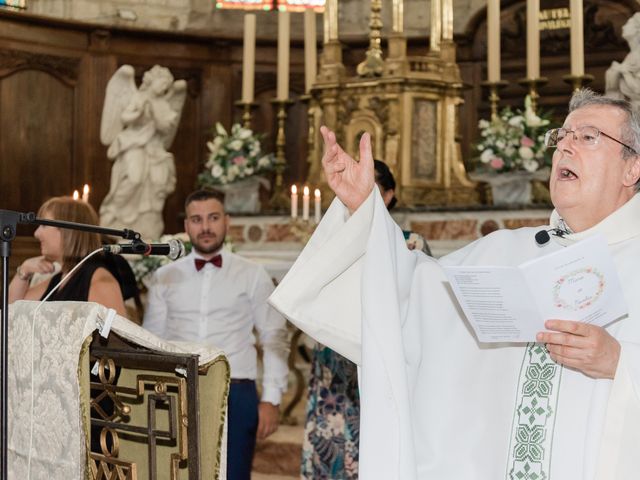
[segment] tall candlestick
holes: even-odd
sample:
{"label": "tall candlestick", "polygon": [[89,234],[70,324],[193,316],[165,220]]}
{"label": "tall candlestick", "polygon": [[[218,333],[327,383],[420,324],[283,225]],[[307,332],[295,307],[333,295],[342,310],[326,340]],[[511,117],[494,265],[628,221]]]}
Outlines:
{"label": "tall candlestick", "polygon": [[539,46],[540,42],[539,35],[539,0],[527,0],[527,79],[536,79],[540,77],[540,51]]}
{"label": "tall candlestick", "polygon": [[83,188],[82,199],[85,202],[89,202],[89,196],[90,188],[88,184],[85,184]]}
{"label": "tall candlestick", "polygon": [[242,102],[248,104],[254,101],[255,54],[256,32],[256,14],[246,14],[244,17],[244,32],[243,55],[242,95]]}
{"label": "tall candlestick", "polygon": [[571,41],[571,76],[580,77],[584,75],[584,31],[583,8],[583,0],[571,0],[570,5],[570,13],[571,19],[570,23]]}
{"label": "tall candlestick", "polygon": [[326,0],[325,4],[324,15],[324,42],[325,44],[338,39],[338,0]]}
{"label": "tall candlestick", "polygon": [[489,0],[487,7],[487,58],[488,64],[487,73],[489,82],[495,83],[500,81],[500,62],[501,58],[500,39],[500,0]]}
{"label": "tall candlestick", "polygon": [[304,185],[303,192],[302,217],[303,220],[308,220],[309,218],[309,200],[310,202],[309,187]]}
{"label": "tall candlestick", "polygon": [[278,35],[277,70],[277,100],[286,101],[289,95],[289,68],[290,14],[286,11],[279,11],[278,16]]}
{"label": "tall candlestick", "polygon": [[320,222],[321,218],[321,194],[320,190],[316,188],[314,192],[314,219],[316,224]]}
{"label": "tall candlestick", "polygon": [[297,189],[296,185],[292,185],[291,190],[291,218],[295,219],[296,217],[297,219],[298,211],[298,198]]}
{"label": "tall candlestick", "polygon": [[304,11],[304,41],[305,63],[305,92],[309,93],[316,79],[317,73],[317,44],[316,21],[316,14],[311,8]]}
{"label": "tall candlestick", "polygon": [[72,195],[73,200],[79,200],[80,196],[79,191],[75,189]]}

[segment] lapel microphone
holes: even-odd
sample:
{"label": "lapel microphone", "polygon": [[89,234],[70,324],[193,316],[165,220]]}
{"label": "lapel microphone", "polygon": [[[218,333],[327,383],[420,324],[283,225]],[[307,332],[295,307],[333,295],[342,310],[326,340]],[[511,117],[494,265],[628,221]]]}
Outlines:
{"label": "lapel microphone", "polygon": [[568,233],[567,231],[557,228],[546,230],[541,230],[535,234],[535,243],[540,247],[545,246],[551,239],[549,233],[550,231],[552,235],[562,238]]}

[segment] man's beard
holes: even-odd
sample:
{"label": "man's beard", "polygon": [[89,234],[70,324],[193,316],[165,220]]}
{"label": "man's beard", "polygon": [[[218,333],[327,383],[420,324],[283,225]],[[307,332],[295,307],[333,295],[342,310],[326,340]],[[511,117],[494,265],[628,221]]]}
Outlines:
{"label": "man's beard", "polygon": [[197,252],[205,255],[209,254],[214,253],[219,250],[220,250],[224,243],[226,237],[223,235],[218,242],[214,243],[209,246],[207,246],[200,244],[197,238],[190,237],[193,249]]}

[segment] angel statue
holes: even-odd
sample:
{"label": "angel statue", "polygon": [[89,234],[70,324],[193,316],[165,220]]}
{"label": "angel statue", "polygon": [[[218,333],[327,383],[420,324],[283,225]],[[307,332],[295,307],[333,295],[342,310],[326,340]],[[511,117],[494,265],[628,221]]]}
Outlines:
{"label": "angel statue", "polygon": [[616,98],[627,98],[636,108],[640,106],[640,12],[633,15],[624,25],[622,29],[622,35],[629,45],[630,51],[622,62],[613,61],[610,67],[606,72],[605,77],[605,91],[606,95]]}
{"label": "angel statue", "polygon": [[176,174],[173,154],[167,151],[174,139],[186,96],[186,81],[175,80],[168,69],[157,65],[145,72],[140,87],[136,88],[133,66],[123,64],[108,82],[101,123],[101,142],[108,147],[107,157],[115,162],[112,167],[110,190],[100,206],[100,225],[116,229],[129,228],[141,233],[143,239],[158,239],[165,230],[162,215],[165,199],[175,190]]}

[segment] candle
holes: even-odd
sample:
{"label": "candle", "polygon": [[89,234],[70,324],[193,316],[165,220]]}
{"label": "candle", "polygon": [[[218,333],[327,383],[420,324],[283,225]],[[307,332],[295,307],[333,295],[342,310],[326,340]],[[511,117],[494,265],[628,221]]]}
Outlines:
{"label": "candle", "polygon": [[298,211],[298,198],[297,189],[296,185],[292,185],[291,190],[291,218],[295,219],[296,217],[297,219]]}
{"label": "candle", "polygon": [[487,73],[489,82],[495,83],[500,81],[500,62],[501,58],[500,41],[500,0],[489,0],[487,11],[487,60],[488,64]]}
{"label": "candle", "polygon": [[316,14],[311,8],[304,11],[304,42],[305,64],[305,92],[309,93],[316,79],[317,69],[317,45],[316,22]]}
{"label": "candle", "polygon": [[79,192],[78,190],[74,190],[73,194],[72,196],[73,200],[79,200],[80,196]]}
{"label": "candle", "polygon": [[316,224],[320,222],[321,216],[321,194],[320,190],[316,188],[314,192],[314,216],[315,222]]}
{"label": "candle", "polygon": [[325,44],[338,39],[338,0],[326,0],[325,4],[324,15],[324,42]]}
{"label": "candle", "polygon": [[304,186],[303,191],[303,200],[302,215],[302,219],[306,221],[307,220],[309,219],[309,203],[310,197],[309,192],[309,188],[308,186]]}
{"label": "candle", "polygon": [[403,0],[392,0],[392,32],[397,33],[403,33]]}
{"label": "candle", "polygon": [[286,101],[289,96],[289,53],[290,15],[288,11],[279,11],[278,16],[277,71],[277,100],[282,101]]}
{"label": "candle", "polygon": [[90,188],[88,184],[85,184],[83,188],[82,199],[85,202],[89,202],[89,196]]}
{"label": "candle", "polygon": [[244,17],[244,32],[243,55],[242,95],[242,103],[251,103],[254,99],[254,81],[256,30],[256,14],[246,14]]}
{"label": "candle", "polygon": [[527,0],[527,79],[536,79],[540,77],[539,27],[539,0]]}
{"label": "candle", "polygon": [[584,35],[583,4],[582,0],[570,0],[570,14],[571,18],[570,22],[571,42],[571,75],[579,77],[584,75]]}

